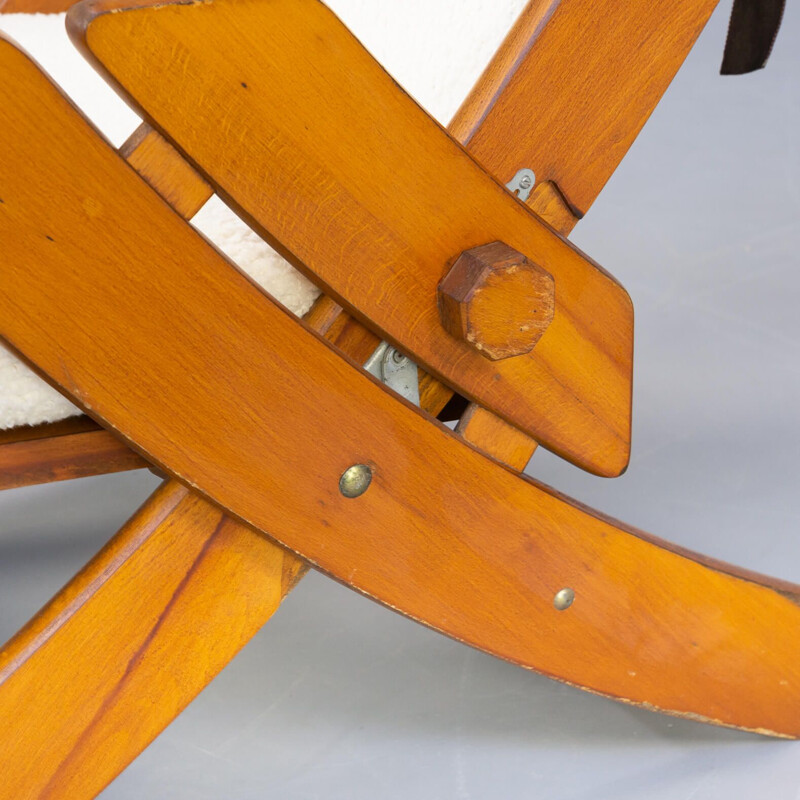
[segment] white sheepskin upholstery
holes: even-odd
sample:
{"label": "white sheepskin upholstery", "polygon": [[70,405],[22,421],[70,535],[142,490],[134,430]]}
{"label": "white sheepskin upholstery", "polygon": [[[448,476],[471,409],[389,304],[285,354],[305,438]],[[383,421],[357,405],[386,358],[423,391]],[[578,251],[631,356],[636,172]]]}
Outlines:
{"label": "white sheepskin upholstery", "polygon": [[[328,4],[392,74],[431,114],[444,123],[451,118],[526,2],[521,0],[329,0]],[[0,15],[0,30],[10,35],[41,64],[115,146],[120,145],[140,121],[76,52],[65,34],[63,15]],[[191,222],[288,309],[300,316],[307,311],[319,292],[214,196]],[[60,420],[81,412],[0,345],[0,429]]]}

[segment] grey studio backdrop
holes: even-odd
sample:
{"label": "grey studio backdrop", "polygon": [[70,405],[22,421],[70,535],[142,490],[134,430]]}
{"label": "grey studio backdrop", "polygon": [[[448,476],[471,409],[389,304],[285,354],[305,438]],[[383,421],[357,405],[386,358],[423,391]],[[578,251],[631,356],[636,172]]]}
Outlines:
{"label": "grey studio backdrop", "polygon": [[[616,275],[628,289],[637,307],[633,451],[629,472],[615,481],[590,477],[545,452],[536,453],[528,472],[592,506],[682,545],[764,572],[800,582],[800,478],[800,147],[800,8],[791,2],[768,69],[735,79],[718,75],[730,3],[723,3],[637,142],[572,239]],[[800,746],[649,713],[595,697],[518,669],[441,637],[314,573],[301,583],[274,618],[196,702],[102,795],[107,800],[154,798],[256,799],[499,798],[700,800],[768,797],[773,800],[800,799]],[[8,638],[105,542],[158,483],[148,472],[137,472],[0,493],[0,638]]]}

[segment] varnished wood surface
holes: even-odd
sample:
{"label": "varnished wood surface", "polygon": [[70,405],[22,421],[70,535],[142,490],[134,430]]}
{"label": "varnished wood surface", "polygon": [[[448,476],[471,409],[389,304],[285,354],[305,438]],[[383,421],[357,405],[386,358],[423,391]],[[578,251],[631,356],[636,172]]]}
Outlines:
{"label": "varnished wood surface", "polygon": [[[316,0],[253,1],[163,5],[105,14],[127,3],[81,3],[70,11],[68,25],[74,40],[119,83],[151,119],[250,222],[298,266],[322,283],[324,290],[446,383],[508,420],[551,449],[587,469],[605,475],[618,475],[627,465],[630,436],[632,308],[625,290],[504,191],[395,84],[329,10]],[[556,308],[554,321],[531,354],[493,364],[441,329],[435,290],[450,261],[467,248],[497,240],[506,241],[556,278]],[[202,125],[193,110],[203,106]]]}
{"label": "varnished wood surface", "polygon": [[465,440],[482,450],[489,453],[496,459],[520,472],[524,470],[537,448],[537,443],[518,430],[495,415],[472,403],[459,420],[456,430]]}
{"label": "varnished wood surface", "polygon": [[[479,90],[470,94],[450,127],[481,163],[492,164],[491,169],[500,180],[509,181],[521,166],[533,169],[539,181],[554,181],[577,217],[586,212],[619,163],[675,75],[719,0],[583,0],[540,0],[529,5],[482,77]],[[535,124],[521,124],[521,108],[527,109]],[[530,50],[534,57],[519,58]]]}
{"label": "varnished wood surface", "polygon": [[321,295],[304,318],[307,324],[322,335],[339,349],[346,353],[358,364],[364,364],[380,343],[380,339],[373,333],[349,315],[343,312],[342,308],[336,302],[326,295]]}
{"label": "varnished wood surface", "polygon": [[22,442],[30,442],[38,439],[53,438],[79,433],[101,430],[99,425],[86,415],[79,415],[51,423],[43,423],[36,425],[24,425],[0,430],[0,446]]}
{"label": "varnished wood surface", "polygon": [[33,798],[84,800],[95,796],[202,690],[277,609],[281,600],[307,569],[302,561],[246,527],[225,517],[223,513],[175,482],[166,483],[108,544],[19,634],[0,649],[0,717],[3,721],[0,754],[0,797],[18,800]]}
{"label": "varnished wood surface", "polygon": [[[3,201],[0,210],[0,235],[8,247],[0,268],[0,333],[75,399],[180,478],[358,590],[438,630],[514,662],[607,695],[714,722],[787,735],[800,734],[800,588],[694,556],[608,520],[488,460],[353,367],[271,301],[183,222],[108,148],[23,55],[1,43],[0,74],[15,77],[0,82],[0,93],[8,124],[0,130]],[[373,465],[371,488],[358,499],[345,499],[338,491],[339,476],[353,462]],[[566,585],[576,590],[576,600],[566,612],[554,609],[553,595]],[[161,388],[156,394],[140,378],[145,374]],[[52,199],[75,195],[74,204]],[[124,214],[130,225],[114,225]]]}
{"label": "varnished wood surface", "polygon": [[458,257],[440,283],[438,289],[438,304],[442,325],[451,335],[469,344],[481,355],[493,361],[519,357],[530,352],[545,333],[553,318],[555,289],[553,277],[522,254],[501,242],[493,242],[466,251]]}
{"label": "varnished wood surface", "polygon": [[[111,569],[114,558],[102,553],[4,649],[6,662],[14,664],[15,705],[24,710],[26,736],[20,738],[12,731],[15,761],[8,771],[8,783],[23,796],[33,796],[46,783],[46,796],[81,800],[90,796],[128,765],[214,676],[274,612],[275,591],[283,597],[308,569],[300,559],[235,520],[223,516],[205,501],[174,485],[158,490],[145,509],[110,545],[116,554],[124,550],[127,562],[148,561],[152,556],[149,523],[157,518],[170,537],[180,539],[176,546],[207,534],[203,526],[217,520],[219,547],[229,549],[235,572],[215,567],[194,578],[204,581],[203,591],[223,610],[240,609],[242,588],[248,595],[248,605],[240,621],[245,633],[233,639],[226,615],[209,616],[204,604],[194,603],[181,614],[180,625],[161,626],[147,673],[140,670],[124,691],[115,691],[103,701],[102,715],[89,735],[85,729],[86,707],[94,699],[81,694],[96,692],[97,670],[80,659],[76,666],[70,648],[79,640],[91,658],[97,647],[105,648],[104,669],[127,661],[130,646],[114,617],[118,610],[107,599],[126,601],[132,581],[126,571]],[[113,470],[114,463],[93,445],[101,437],[109,439],[120,456],[139,466],[148,466],[143,459],[85,415],[49,425],[19,428],[0,433],[0,465],[8,464],[7,474],[0,473],[16,486],[56,477],[49,449],[63,462],[76,448],[80,458],[95,473]],[[185,165],[175,164],[174,152],[156,133],[142,125],[120,151],[155,190],[187,218],[203,191],[196,174]],[[45,731],[49,736],[52,695],[35,692],[39,680],[49,680],[53,670],[60,679],[67,664],[72,685],[68,703],[59,703],[57,719],[68,739],[79,739],[65,761],[59,761],[64,748],[56,748],[52,758],[43,763],[37,755]],[[306,318],[309,325],[327,334],[339,307],[322,299]],[[214,652],[213,671],[206,661],[179,662],[183,637],[188,636],[190,651],[198,636],[208,653]],[[336,345],[351,357],[360,358],[372,335],[363,328],[364,336],[335,336]],[[171,563],[161,560],[159,577],[166,583],[183,575],[181,562]],[[13,445],[33,445],[26,469],[12,463]],[[67,618],[70,636],[56,637],[54,642],[39,633],[59,626]],[[436,398],[423,398],[422,407],[436,413]],[[9,701],[0,677],[0,706]],[[33,779],[25,765],[39,763]],[[270,565],[283,563],[283,569],[266,574]],[[199,591],[197,584],[188,586],[190,595]],[[81,598],[78,611],[70,598]],[[94,614],[81,613],[84,607],[93,608]],[[137,573],[134,579],[144,581],[147,576]],[[249,576],[260,576],[255,586]]]}
{"label": "varnished wood surface", "polygon": [[149,463],[113,434],[96,426],[91,430],[50,436],[47,427],[43,427],[41,437],[24,441],[0,443],[0,490],[143,468]]}
{"label": "varnished wood surface", "polygon": [[[148,463],[119,439],[100,427],[88,417],[83,416],[37,426],[24,426],[0,432],[0,490],[149,467]],[[213,194],[210,187],[157,132],[142,123],[120,149],[120,153],[143,178],[185,218],[192,217]]]}
{"label": "varnished wood surface", "polygon": [[[533,439],[476,404],[471,404],[464,424],[460,430],[474,446],[508,463],[522,463],[520,470],[524,468],[538,445]],[[530,208],[560,233],[566,236],[570,233],[577,221],[561,195],[552,183],[542,182],[537,185],[527,202]],[[480,102],[471,102],[469,98],[481,98],[491,93],[497,102],[502,91],[498,89],[498,64],[492,70],[488,70],[482,75],[448,129],[457,140],[460,134],[468,136],[481,127],[482,113]],[[545,25],[549,0],[532,0],[511,29],[502,51],[507,61],[502,67],[511,75],[517,67],[519,60],[535,57],[535,48],[526,48],[525,43],[533,17],[539,12],[539,17]],[[419,374],[421,405],[436,416],[453,397],[453,390],[420,368]],[[339,322],[342,327],[357,324],[341,307],[328,297],[322,295],[309,315],[326,315],[325,337],[333,341],[327,331],[337,318],[345,318],[347,322]],[[517,118],[521,127],[531,124],[535,115],[526,103],[517,107]],[[494,149],[484,148],[482,164],[491,174],[495,175]],[[460,141],[469,152],[469,141]],[[514,442],[510,455],[508,450],[509,442]],[[495,127],[494,135],[501,136]]]}
{"label": "varnished wood surface", "polygon": [[70,6],[74,4],[76,0],[0,0],[0,14],[5,13],[59,13],[67,10]]}
{"label": "varnished wood surface", "polygon": [[532,210],[565,237],[569,235],[579,220],[571,211],[563,196],[552,182],[545,181],[537,184],[527,201],[527,203]]}
{"label": "varnished wood surface", "polygon": [[161,135],[143,123],[134,132],[120,149],[120,153],[137,172],[183,217],[188,219],[195,215],[214,192],[202,178]]}
{"label": "varnished wood surface", "polygon": [[30,426],[22,426],[0,431],[0,490],[141,468],[148,466],[146,461],[119,439],[103,429],[87,416],[81,415],[57,422]]}
{"label": "varnished wood surface", "polygon": [[[4,471],[0,488],[11,488],[68,477],[89,476],[115,470],[125,457],[126,445],[104,433],[95,437],[76,437],[27,449],[24,469],[19,469],[19,452],[0,452],[0,465],[15,466]],[[211,188],[156,131],[143,122],[120,149],[120,153],[183,217],[190,218],[208,198]],[[307,323],[355,360],[364,362],[380,340],[329,297],[321,295],[305,318]],[[479,406],[472,406],[459,429],[473,445],[510,464],[507,439],[530,454],[519,469],[524,467],[537,445],[535,441]],[[576,221],[551,184],[538,184],[528,202],[536,213],[561,233],[568,234]],[[420,368],[420,406],[436,416],[453,396],[452,390]],[[36,436],[30,434],[37,429],[27,427],[0,432],[0,444],[24,439],[60,436],[62,424],[39,426]],[[473,89],[472,95],[481,96],[494,88],[495,73],[486,73]],[[521,26],[525,32],[530,20],[530,12],[539,0],[532,0],[528,11],[516,22],[511,34]],[[88,421],[90,430],[100,431],[100,427],[86,417],[72,419]],[[84,432],[85,424],[77,431],[72,420],[67,420],[71,433]],[[462,129],[466,120],[463,108],[457,120]],[[113,440],[118,443],[110,459],[108,449]],[[133,466],[141,460],[135,455],[127,458]],[[532,57],[520,50],[514,58]],[[479,126],[481,120],[477,117],[470,125]],[[491,170],[491,152],[485,166]],[[507,45],[504,52],[511,55]]]}
{"label": "varnished wood surface", "polygon": [[[23,734],[6,726],[0,750],[10,755],[6,765],[0,755],[3,784],[17,797],[90,798],[133,760],[211,680],[275,611],[276,601],[301,579],[308,567],[302,560],[174,483],[157,491],[137,517],[0,652],[0,708],[17,712]],[[0,488],[148,466],[143,458],[85,415],[49,425],[19,428],[0,434]],[[207,186],[158,134],[142,125],[120,151],[154,189],[187,218],[203,203]],[[157,614],[157,621],[132,661],[130,636],[141,636],[143,628],[117,618],[143,602],[148,610],[137,625],[148,625]],[[39,692],[42,682],[60,688],[60,681],[69,683],[69,693]],[[55,734],[60,740],[41,757],[42,742]],[[186,561],[200,544],[204,547],[187,572]],[[162,610],[163,591],[177,587]],[[103,702],[87,725],[87,717],[96,707],[98,690]]]}
{"label": "varnished wood surface", "polygon": [[[139,515],[106,550],[125,553],[125,561],[145,563],[154,555],[149,524],[156,519],[177,547],[209,532],[203,526],[218,520],[218,546],[230,550],[228,561],[217,561],[179,589],[182,596],[199,594],[198,579],[206,596],[214,598],[217,607],[240,615],[241,636],[233,636],[226,614],[209,615],[201,602],[184,609],[178,625],[160,625],[158,638],[153,636],[151,662],[120,690],[107,695],[90,731],[85,728],[86,706],[91,707],[99,678],[94,660],[97,647],[104,649],[103,670],[118,668],[128,660],[130,629],[121,630],[110,598],[123,604],[135,584],[148,578],[138,571],[132,581],[128,570],[114,569],[114,554],[101,554],[5,647],[0,660],[12,665],[13,680],[5,691],[0,677],[0,709],[9,702],[24,710],[25,737],[7,729],[4,739],[14,738],[14,762],[7,770],[7,782],[18,797],[35,796],[45,784],[47,797],[88,798],[129,764],[214,676],[273,613],[275,592],[283,596],[308,569],[300,559],[233,519],[224,517],[198,496],[188,497],[186,491],[174,485],[159,490]],[[148,466],[143,459],[85,415],[49,425],[23,427],[0,433],[0,487],[5,477],[15,486],[55,478],[54,457],[62,464],[72,455],[88,468],[85,474],[112,471],[117,460],[126,458],[137,466]],[[199,186],[196,174],[176,164],[167,143],[143,125],[120,150],[129,162],[144,172],[143,178],[186,217],[192,215]],[[69,702],[58,702],[56,720],[68,739],[43,761],[38,754],[45,733],[51,735],[52,694],[37,692],[38,682],[50,680],[71,680]],[[327,334],[339,307],[322,299],[306,318],[310,326]],[[363,337],[333,337],[340,349],[358,359],[368,342],[366,329]],[[158,576],[164,585],[181,577],[184,566],[179,559],[168,563],[166,556],[160,560]],[[188,637],[189,655],[195,645],[213,654],[213,670],[206,660],[179,661],[184,637]],[[30,463],[21,468],[11,457],[19,444],[29,446]],[[102,436],[116,450],[112,460],[94,446]],[[68,635],[41,635],[68,620]],[[423,396],[422,407],[436,414],[438,399]],[[86,659],[75,660],[70,649],[80,640]],[[166,157],[138,158],[140,148]],[[63,761],[60,757],[77,736],[77,743]],[[247,594],[247,608],[241,612],[242,590]],[[267,573],[271,565],[282,563],[284,568]],[[37,763],[36,776],[30,776],[29,764]]]}

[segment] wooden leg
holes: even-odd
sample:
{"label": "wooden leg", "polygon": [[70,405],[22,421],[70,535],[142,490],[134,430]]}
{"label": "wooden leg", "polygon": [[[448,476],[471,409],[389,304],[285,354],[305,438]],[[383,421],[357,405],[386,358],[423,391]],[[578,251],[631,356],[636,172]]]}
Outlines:
{"label": "wooden leg", "polygon": [[0,652],[0,716],[5,734],[0,749],[0,771],[3,797],[89,798],[95,796],[151,742],[215,676],[274,613],[283,598],[307,570],[303,561],[223,514],[175,482],[165,483],[95,558]]}

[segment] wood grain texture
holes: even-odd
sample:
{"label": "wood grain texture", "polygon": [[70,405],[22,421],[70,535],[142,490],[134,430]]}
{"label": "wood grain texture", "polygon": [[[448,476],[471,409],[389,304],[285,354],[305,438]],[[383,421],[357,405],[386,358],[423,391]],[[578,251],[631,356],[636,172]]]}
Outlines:
{"label": "wood grain texture", "polygon": [[41,13],[59,13],[65,11],[77,1],[75,0],[0,0],[0,14],[5,13],[24,13],[28,14]]}
{"label": "wood grain texture", "polygon": [[[25,737],[14,736],[13,764],[6,774],[11,788],[21,796],[65,797],[74,800],[91,797],[131,762],[210,680],[273,613],[276,586],[283,597],[308,569],[304,562],[215,510],[201,499],[174,485],[157,491],[145,510],[1,652],[0,661],[15,678],[5,689],[0,675],[0,708],[9,703],[24,710]],[[122,552],[129,563],[149,561],[153,547],[150,522],[158,519],[171,536],[203,537],[203,522],[219,520],[221,547],[235,546],[238,574],[206,569],[202,577],[219,608],[238,607],[241,578],[255,571],[263,577],[257,586],[245,585],[250,594],[250,614],[236,621],[246,628],[244,636],[232,640],[227,617],[211,618],[199,603],[183,614],[180,626],[161,626],[160,635],[148,644],[160,650],[146,670],[139,670],[133,679],[126,669],[124,690],[108,694],[88,731],[84,723],[97,689],[98,674],[69,651],[76,640],[85,642],[82,655],[92,661],[97,646],[105,648],[104,666],[126,662],[130,643],[116,639],[121,633],[108,599],[127,601],[131,579],[125,570],[113,570],[114,556]],[[147,466],[148,462],[85,415],[56,423],[0,432],[0,489]],[[206,200],[207,186],[157,133],[142,125],[121,149],[121,154],[183,217],[191,217]],[[350,357],[363,360],[378,342],[373,335],[323,295],[305,318],[311,327],[323,333]],[[57,703],[57,722],[67,736],[44,763],[35,755],[52,730],[53,695],[35,692],[43,673],[48,681],[55,672],[55,681],[70,680],[70,701]],[[209,672],[207,663],[177,663],[186,637],[190,654],[199,637],[206,650],[215,654],[214,669]],[[421,407],[436,414],[442,403],[434,388],[437,382],[429,380],[421,398]],[[42,635],[68,621],[69,629],[56,638]],[[283,562],[283,570],[269,575],[262,574],[269,564]],[[38,764],[34,778],[25,765]],[[191,502],[196,510],[190,518],[185,509]],[[94,630],[98,626],[103,634],[99,642]],[[143,581],[147,577],[137,572],[133,579]],[[161,575],[167,578],[168,568],[162,564]]]}
{"label": "wood grain texture", "polygon": [[[488,94],[498,97],[498,73],[501,68],[512,74],[518,60],[535,57],[535,48],[526,48],[532,17],[537,17],[545,24],[550,0],[532,0],[512,27],[502,50],[505,63],[485,72],[476,84],[448,130],[457,140],[460,133],[468,135],[481,125],[483,109],[480,102],[470,102],[471,98],[481,98]],[[516,455],[517,463],[524,461],[520,470],[524,468],[538,445],[536,441],[499,418],[490,421],[491,413],[476,404],[470,404],[468,418],[460,429],[465,433],[472,444],[490,455],[506,462]],[[532,210],[560,233],[567,236],[578,221],[553,183],[542,181],[535,188],[526,203]],[[420,368],[419,375],[421,406],[437,416],[453,397],[453,390]],[[322,295],[305,319],[309,320],[324,316],[325,334],[337,317],[347,317],[347,326],[353,324],[353,319],[332,298]],[[517,109],[520,126],[524,126],[535,117],[528,105],[521,105]],[[493,175],[495,164],[493,158],[495,150],[491,149],[484,153],[484,167]],[[515,451],[509,456],[507,449],[507,436],[529,454],[527,458]],[[469,152],[469,141],[459,141]]]}
{"label": "wood grain texture", "polygon": [[[478,90],[469,96],[450,126],[460,141],[469,143],[470,152],[502,181],[509,181],[521,166],[533,169],[539,181],[554,181],[577,217],[585,213],[620,162],[678,70],[719,0],[545,0],[531,3],[482,76]],[[526,107],[535,124],[524,124]],[[519,57],[530,51],[534,57]]]}
{"label": "wood grain texture", "polygon": [[552,323],[554,311],[555,284],[551,275],[517,251],[501,242],[493,242],[466,251],[457,258],[440,283],[438,289],[438,304],[442,325],[452,336],[469,344],[481,355],[492,360],[518,357],[530,352]]}
{"label": "wood grain texture", "polygon": [[[38,426],[25,426],[0,432],[0,490],[149,467],[148,463],[119,439],[101,428],[88,417],[84,416]],[[120,154],[184,218],[191,218],[211,196],[212,190],[165,139],[143,123],[120,148]]]}
{"label": "wood grain texture", "polygon": [[[623,288],[555,233],[491,178],[400,89],[329,10],[316,0],[256,1],[170,4],[124,10],[125,3],[84,3],[71,9],[68,26],[76,43],[115,80],[153,122],[260,234],[323,286],[324,291],[442,381],[516,425],[549,448],[590,471],[617,476],[627,465],[630,435],[632,307]],[[450,260],[468,248],[496,240],[504,241],[555,276],[556,318],[534,350],[524,357],[491,363],[441,329],[436,304],[436,288]],[[203,106],[202,125],[192,110]]]}
{"label": "wood grain texture", "polygon": [[77,800],[94,797],[203,689],[277,609],[281,601],[306,570],[303,562],[243,525],[226,518],[223,513],[175,482],[165,483],[109,543],[47,606],[0,651],[0,719],[4,720],[0,764],[2,797]]}
{"label": "wood grain texture", "polygon": [[149,466],[148,462],[113,434],[95,425],[93,430],[55,435],[50,435],[49,426],[41,426],[42,437],[21,441],[0,443],[0,490],[144,468]]}
{"label": "wood grain texture", "polygon": [[[44,797],[90,798],[139,754],[272,615],[276,590],[283,596],[303,577],[308,565],[291,554],[174,484],[157,492],[137,519],[90,565],[4,649],[4,658],[13,665],[15,694],[11,700],[0,679],[0,708],[8,701],[25,710],[25,737],[15,738],[14,765],[9,771],[10,785],[24,796],[34,796],[45,785]],[[129,656],[129,642],[114,638],[123,635],[108,598],[126,601],[132,580],[125,570],[114,570],[115,555],[124,551],[127,562],[150,562],[153,547],[151,521],[158,519],[171,537],[204,537],[204,524],[218,521],[220,548],[233,547],[237,572],[208,569],[194,579],[205,581],[205,593],[230,614],[241,606],[240,592],[243,577],[249,602],[246,613],[236,612],[244,633],[233,638],[227,615],[209,616],[204,605],[198,603],[183,612],[179,625],[163,626],[150,643],[157,652],[146,669],[130,679],[126,670],[125,691],[114,691],[103,700],[101,715],[93,718],[90,731],[83,725],[100,677],[79,658],[77,665],[69,649],[77,640],[90,643],[83,654],[94,659],[96,646],[105,649],[104,666],[124,664]],[[131,468],[149,465],[144,459],[85,415],[54,424],[0,431],[0,488],[114,471],[125,463]],[[205,185],[156,133],[142,125],[121,149],[121,154],[183,217],[190,217],[204,201]],[[34,693],[43,673],[48,681],[52,672],[72,682],[69,702],[58,704],[57,719],[68,740],[56,748],[55,758],[42,763],[36,754],[46,733],[51,736],[51,694]],[[307,316],[308,325],[327,334],[340,308],[322,298]],[[347,355],[359,359],[373,334],[363,329],[364,336],[331,337]],[[205,662],[178,663],[185,636],[190,653],[198,643],[214,654],[214,670]],[[68,618],[69,634],[53,641],[42,633],[58,626]],[[77,743],[62,762],[61,754],[77,736]],[[160,576],[170,581],[168,564],[161,564]],[[38,763],[35,779],[25,766]],[[246,579],[250,574],[262,577],[257,585]],[[283,564],[282,569],[266,574],[272,564]],[[80,599],[81,613],[76,613],[75,596]],[[96,610],[91,615],[81,612],[85,606]],[[147,580],[138,571],[134,581]],[[65,678],[63,664],[70,664]]]}
{"label": "wood grain texture", "polygon": [[529,437],[500,418],[477,405],[471,404],[459,421],[455,431],[467,441],[493,457],[521,473],[524,470],[537,448],[537,443]]}
{"label": "wood grain texture", "polygon": [[[22,721],[23,736],[13,729],[3,741],[10,765],[0,770],[15,797],[89,798],[125,768],[213,678],[275,611],[277,598],[283,597],[308,571],[304,562],[175,483],[156,492],[143,510],[0,654],[0,712],[10,707]],[[19,428],[0,433],[0,489],[149,466],[147,461],[85,415],[49,425]],[[208,187],[159,135],[142,125],[120,150],[146,181],[184,217],[192,216],[206,198]],[[134,659],[130,660],[130,638],[146,629],[117,619],[133,605],[147,603],[147,612],[138,624],[148,626],[171,586],[177,586]],[[188,558],[204,540],[203,550],[187,571],[183,560],[169,558],[176,551]],[[41,758],[42,743],[55,734],[59,741]],[[38,691],[42,682],[55,687],[53,692]],[[69,684],[69,692],[59,696],[62,681]]]}
{"label": "wood grain texture", "polygon": [[325,334],[325,338],[343,352],[347,353],[357,364],[364,364],[380,343],[380,339],[370,330],[348,314],[339,314],[330,326]]}
{"label": "wood grain texture", "polygon": [[[69,394],[176,476],[358,590],[442,632],[511,661],[602,694],[693,718],[783,735],[800,734],[800,588],[696,556],[604,518],[492,462],[359,371],[273,302],[184,223],[120,160],[26,58],[7,43],[0,43],[0,76],[0,96],[8,123],[0,129],[0,234],[7,252],[0,266],[0,334]],[[338,492],[339,475],[352,463],[371,463],[375,474],[368,492],[354,501]],[[576,602],[564,613],[553,608],[553,595],[566,585],[576,590]],[[142,373],[159,383],[158,394],[142,384]],[[57,203],[54,198],[76,195],[77,203]]]}
{"label": "wood grain texture", "polygon": [[313,304],[306,314],[304,318],[307,323],[322,336],[326,336],[334,324],[343,313],[343,308],[331,298],[325,295],[320,295]]}
{"label": "wood grain texture", "polygon": [[137,172],[184,218],[188,219],[194,216],[212,195],[213,191],[206,181],[201,177],[159,133],[143,122],[120,149],[120,153]]}
{"label": "wood grain texture", "polygon": [[24,425],[0,430],[0,447],[4,445],[22,442],[30,442],[38,439],[53,438],[72,434],[98,430],[101,428],[91,418],[85,415],[79,415],[55,422],[35,425]]}
{"label": "wood grain texture", "polygon": [[579,220],[571,211],[564,198],[553,182],[545,181],[537,184],[528,199],[527,203],[532,210],[565,237],[569,235]]}
{"label": "wood grain texture", "polygon": [[[20,797],[33,796],[62,797],[72,800],[92,796],[137,756],[273,614],[276,588],[283,597],[308,569],[304,562],[232,519],[224,517],[205,501],[174,485],[158,491],[135,521],[3,650],[0,663],[12,664],[14,696],[0,683],[0,710],[5,702],[24,709],[25,737],[15,737],[14,762],[7,775],[11,787]],[[104,668],[127,662],[130,642],[116,638],[130,633],[121,630],[108,599],[125,602],[135,582],[148,580],[145,574],[112,569],[116,554],[124,551],[127,562],[149,563],[154,546],[150,521],[161,519],[162,536],[204,537],[204,523],[218,521],[220,548],[233,547],[237,572],[206,568],[195,580],[204,580],[206,594],[229,613],[239,608],[242,577],[261,575],[257,586],[246,580],[249,603],[247,613],[235,612],[245,633],[232,639],[228,615],[209,616],[204,605],[198,603],[183,611],[179,625],[160,626],[159,635],[147,644],[158,652],[133,678],[126,669],[124,690],[107,694],[88,731],[84,721],[94,702],[99,676],[82,658],[76,661],[70,650],[76,641],[88,642],[81,655],[93,664],[98,646],[105,651]],[[0,489],[148,465],[145,460],[86,416],[55,423],[0,432]],[[121,153],[184,218],[193,215],[205,199],[206,186],[194,173],[158,134],[142,125],[121,149]],[[56,718],[65,736],[44,763],[36,755],[43,739],[52,735],[53,696],[35,691],[44,673],[48,681],[55,672],[55,681],[70,680],[69,702],[58,702]],[[332,340],[351,357],[360,358],[372,335],[365,328],[362,338],[344,334],[343,318]],[[341,308],[321,298],[306,320],[313,327],[327,333]],[[185,639],[190,656],[198,643],[214,654],[212,671],[206,662],[178,663]],[[56,638],[42,634],[61,625],[67,619],[69,628]],[[160,576],[169,581],[169,567],[162,563]],[[283,564],[282,569],[266,574],[272,564]],[[37,763],[35,777],[24,766]],[[185,512],[190,503],[195,511],[190,515]]]}
{"label": "wood grain texture", "polygon": [[[606,7],[602,23],[587,30],[586,5],[575,2],[561,4],[559,0],[531,0],[447,129],[471,152],[473,147],[481,162],[493,174],[507,181],[521,165],[533,166],[540,177],[545,163],[551,162],[550,173],[566,174],[585,164],[585,145],[580,133],[565,140],[561,127],[551,133],[545,128],[537,128],[541,107],[540,94],[547,93],[547,102],[555,101],[559,110],[573,101],[571,92],[561,96],[551,80],[540,80],[539,55],[543,49],[551,61],[551,75],[570,74],[573,85],[590,85],[595,88],[581,97],[588,111],[587,118],[602,124],[609,111],[608,97],[623,103],[629,85],[620,83],[617,64],[635,61],[642,55],[642,42],[650,37],[649,25],[653,22],[658,26],[663,57],[649,65],[656,71],[648,76],[654,90],[636,96],[636,106],[616,121],[621,140],[631,144],[692,45],[684,36],[670,36],[671,17],[663,17],[663,7],[639,4],[631,17],[631,4]],[[532,455],[537,443],[523,434],[501,420],[491,420],[487,411],[472,403],[459,429],[474,445],[494,456],[505,451],[507,436],[521,445],[520,463],[525,452]],[[531,209],[563,235],[568,236],[579,219],[553,181],[540,179],[527,202]],[[618,152],[591,181],[588,196],[593,200],[625,152]],[[541,35],[552,20],[563,31],[572,30],[571,48],[563,50],[553,44],[555,38]],[[606,28],[619,28],[618,17],[637,28],[635,36],[606,39]],[[706,2],[696,6],[702,15],[694,21],[697,35],[716,4]],[[421,380],[432,380],[446,403],[449,389],[427,376]],[[513,137],[497,119],[500,114],[505,121],[513,120]],[[682,6],[671,4],[667,13],[685,14]],[[531,129],[538,129],[536,142],[529,140]],[[600,64],[597,52],[607,58]],[[649,12],[659,17],[651,21]],[[560,14],[552,19],[557,6]]]}
{"label": "wood grain texture", "polygon": [[[420,397],[420,407],[424,409],[434,416],[439,415],[454,395],[453,391],[446,385],[419,367],[418,372],[418,377]],[[491,455],[491,450],[488,451]]]}

